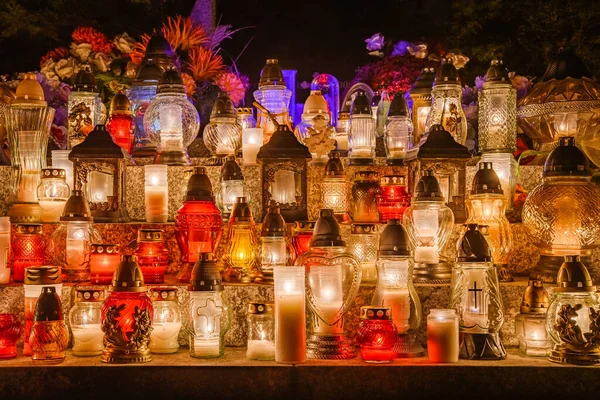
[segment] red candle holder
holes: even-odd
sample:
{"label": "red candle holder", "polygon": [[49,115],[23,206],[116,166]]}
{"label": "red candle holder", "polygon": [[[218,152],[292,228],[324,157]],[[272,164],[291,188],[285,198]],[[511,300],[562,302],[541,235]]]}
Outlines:
{"label": "red candle holder", "polygon": [[118,244],[97,244],[93,243],[91,246],[90,267],[90,281],[94,284],[110,284],[112,280],[115,271],[120,262],[121,255],[120,254],[120,248]]}
{"label": "red candle holder", "polygon": [[164,283],[164,275],[168,262],[169,252],[164,243],[164,234],[163,230],[157,229],[140,229],[138,232],[138,245],[135,254],[143,276],[144,282],[149,283]]}
{"label": "red candle holder", "polygon": [[296,258],[308,251],[310,248],[310,242],[313,235],[314,225],[315,227],[315,221],[296,221],[296,224],[293,229],[292,236],[292,245],[295,251]]}
{"label": "red candle holder", "polygon": [[131,110],[131,105],[125,93],[119,92],[113,98],[111,102],[111,113],[106,124],[106,128],[116,144],[131,154],[133,147],[135,136],[134,134],[135,126]]}
{"label": "red candle holder", "polygon": [[360,322],[357,339],[361,349],[360,351],[361,359],[368,363],[388,363],[392,361],[394,357],[393,347],[397,338],[397,331],[391,319],[391,307],[383,307],[361,306]]}
{"label": "red candle holder", "polygon": [[406,188],[406,180],[405,176],[399,175],[386,175],[381,178],[380,183],[381,190],[378,201],[378,208],[381,220],[384,224],[390,219],[397,219],[401,220],[406,209],[410,204],[411,197]]}
{"label": "red candle holder", "polygon": [[17,349],[16,345],[21,333],[21,325],[16,314],[0,314],[0,359],[11,359],[17,357]]}
{"label": "red candle holder", "polygon": [[13,282],[24,282],[25,267],[44,265],[44,261],[46,248],[46,242],[42,234],[42,224],[18,224],[15,228],[15,233],[12,238],[11,245],[11,254],[13,269]]}

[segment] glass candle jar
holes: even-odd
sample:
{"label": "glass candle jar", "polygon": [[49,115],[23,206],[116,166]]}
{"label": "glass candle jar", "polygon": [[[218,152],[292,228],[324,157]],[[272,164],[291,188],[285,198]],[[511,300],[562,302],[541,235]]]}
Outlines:
{"label": "glass candle jar", "polygon": [[290,265],[293,260],[293,250],[286,237],[287,231],[287,226],[285,221],[281,215],[279,208],[273,200],[261,225],[260,254],[260,269],[263,275],[263,281],[273,282],[273,267],[280,266]]}
{"label": "glass candle jar", "polygon": [[238,197],[246,197],[247,201],[249,201],[248,193],[244,181],[244,177],[241,168],[237,163],[234,156],[227,156],[221,170],[221,189],[217,192],[216,199],[224,221],[228,221],[234,206]]}
{"label": "glass candle jar", "polygon": [[40,183],[37,188],[37,194],[40,207],[43,209],[42,222],[58,222],[63,212],[66,202],[70,195],[70,189],[66,182],[66,171],[61,169],[47,168],[43,168],[41,174]]}
{"label": "glass candle jar", "polygon": [[325,171],[322,183],[322,202],[323,208],[333,209],[337,220],[342,223],[348,223],[350,218],[347,212],[349,208],[348,193],[348,188],[346,180],[346,173],[344,169],[343,161],[340,159],[339,152],[335,151],[330,153],[329,160],[325,166]]}
{"label": "glass candle jar", "polygon": [[552,347],[552,341],[547,337],[546,324],[547,311],[550,304],[550,298],[541,281],[539,280],[529,280],[528,285],[524,292],[520,310],[521,312],[515,316],[515,332],[519,341],[519,351],[522,355],[529,356],[548,356]]}
{"label": "glass candle jar", "polygon": [[92,243],[91,247],[90,266],[90,281],[94,284],[110,284],[121,258],[120,247],[118,244],[106,244]]}
{"label": "glass candle jar", "polygon": [[336,125],[336,131],[335,135],[336,145],[337,150],[346,154],[349,148],[348,142],[349,120],[350,115],[348,111],[340,111]]}
{"label": "glass candle jar", "polygon": [[[289,117],[289,106],[292,95],[292,91],[286,87],[282,70],[278,63],[278,59],[268,59],[265,66],[261,71],[257,90],[253,94],[254,99],[276,117],[278,124],[287,124]],[[257,117],[257,127],[263,128],[264,136],[264,143],[267,143],[276,129],[270,118],[259,109]]]}
{"label": "glass candle jar", "polygon": [[292,230],[292,245],[294,249],[296,258],[299,257],[310,249],[310,242],[312,238],[315,224],[315,221],[296,221],[294,228]]}
{"label": "glass candle jar", "polygon": [[229,228],[225,252],[223,259],[225,264],[224,279],[228,282],[238,282],[247,283],[254,282],[258,283],[262,282],[263,277],[258,267],[258,236],[255,230],[255,223],[249,206],[245,197],[238,197],[237,202],[232,211],[228,226]]}
{"label": "glass candle jar", "polygon": [[294,364],[306,362],[306,324],[305,301],[305,268],[301,266],[297,267],[284,266],[274,268],[275,339],[275,359],[276,363]]}
{"label": "glass candle jar", "polygon": [[38,266],[34,267],[29,267],[25,268],[24,293],[25,302],[24,307],[25,319],[24,344],[23,355],[31,355],[31,349],[29,341],[30,332],[33,322],[35,307],[43,287],[52,286],[56,289],[57,294],[60,296],[62,292],[62,277],[60,267],[52,266]]}
{"label": "glass candle jar", "polygon": [[131,104],[124,92],[120,91],[112,98],[110,106],[110,115],[106,123],[106,129],[108,130],[116,144],[125,150],[128,154],[132,153],[135,137],[135,124],[131,109]]}
{"label": "glass candle jar", "polygon": [[171,286],[150,287],[150,296],[152,300],[154,311],[153,329],[150,338],[149,350],[153,353],[160,354],[175,353],[179,350],[178,338],[182,323],[181,307],[179,305],[177,296],[179,288]]}
{"label": "glass candle jar", "polygon": [[420,74],[417,79],[412,85],[408,94],[408,99],[411,106],[411,114],[414,131],[415,142],[419,142],[421,137],[425,134],[427,118],[431,108],[431,94],[433,81],[435,76],[435,69],[426,67],[422,69]]}
{"label": "glass candle jar", "polygon": [[152,358],[148,346],[152,330],[153,316],[153,305],[147,293],[147,288],[144,283],[142,274],[135,255],[123,255],[112,282],[109,288],[109,294],[103,304],[101,322],[104,335],[104,350],[99,361],[107,363],[137,363],[150,362]]}
{"label": "glass candle jar", "polygon": [[69,95],[68,104],[68,127],[69,149],[81,143],[90,131],[100,122],[101,106],[101,102],[95,80],[89,65],[84,65],[77,74],[74,79],[74,85]]}
{"label": "glass candle jar", "polygon": [[315,90],[319,90],[327,103],[327,107],[331,116],[331,123],[335,126],[337,122],[340,105],[339,94],[339,81],[333,75],[327,74],[319,74],[314,77],[311,83],[311,91]]}
{"label": "glass candle jar", "polygon": [[65,180],[69,187],[71,191],[75,189],[74,184],[73,166],[73,162],[69,159],[69,155],[72,150],[53,150],[51,153],[51,158],[52,168],[65,170],[66,174]]}
{"label": "glass candle jar", "polygon": [[11,234],[11,226],[9,217],[0,217],[0,285],[4,285],[9,283],[10,279],[11,269],[9,264],[10,256]]}
{"label": "glass candle jar", "polygon": [[148,58],[138,71],[136,76],[133,81],[128,97],[131,103],[132,114],[134,121],[134,137],[135,135],[133,154],[137,156],[148,156],[154,154],[155,148],[149,143],[148,134],[144,129],[144,116],[150,104],[155,98],[159,81],[164,71],[157,66],[153,58]]}
{"label": "glass candle jar", "polygon": [[144,165],[145,175],[145,217],[147,222],[152,223],[166,223],[168,219],[168,205],[169,195],[168,186],[167,165],[154,165]]}
{"label": "glass candle jar", "polygon": [[[253,107],[241,107],[236,109],[236,120],[238,124],[243,128],[241,129],[255,128],[257,122],[253,115]],[[262,144],[262,140],[260,143]],[[262,131],[261,134],[262,136]]]}
{"label": "glass candle jar", "polygon": [[377,171],[360,171],[356,172],[351,191],[352,197],[351,207],[352,213],[352,220],[356,223],[378,223],[380,219],[378,209],[377,200],[380,193],[380,187]]}
{"label": "glass candle jar", "polygon": [[414,141],[413,126],[410,116],[408,106],[404,98],[403,93],[397,93],[391,103],[384,132],[386,156],[386,161],[388,165],[402,165],[404,158],[406,158],[407,153],[413,146]]}
{"label": "glass candle jar", "polygon": [[73,355],[84,357],[101,355],[104,348],[103,342],[104,334],[101,328],[101,319],[103,302],[105,297],[105,289],[101,286],[77,286],[74,288],[75,294],[74,304],[69,313],[69,320],[72,334],[74,339],[72,351]]}
{"label": "glass candle jar", "polygon": [[271,302],[249,302],[248,307],[247,325],[248,331],[248,337],[246,357],[251,360],[275,360],[275,335],[274,304]]}
{"label": "glass candle jar", "polygon": [[392,361],[394,357],[393,347],[396,341],[397,335],[396,328],[392,322],[392,311],[390,307],[383,307],[363,306],[360,310],[360,323],[357,334],[357,340],[360,345],[360,356],[362,360],[368,363],[388,363]]}
{"label": "glass candle jar", "polygon": [[31,346],[32,361],[40,361],[50,364],[54,364],[62,362],[66,356],[66,351],[69,340],[69,333],[66,325],[64,319],[60,297],[56,292],[56,288],[52,286],[44,286],[38,299],[35,308],[29,341]]}
{"label": "glass candle jar", "polygon": [[405,210],[410,204],[410,195],[407,190],[406,185],[406,177],[403,175],[386,175],[381,177],[380,184],[380,194],[377,203],[381,222],[385,223],[390,219],[395,219],[402,220]]}
{"label": "glass candle jar", "polygon": [[351,224],[351,234],[349,235],[347,244],[349,253],[355,256],[360,262],[362,270],[362,278],[361,283],[377,283],[377,273],[376,264],[379,239],[375,224]]}
{"label": "glass candle jar", "polygon": [[215,358],[224,355],[224,337],[230,325],[231,312],[228,302],[223,296],[223,287],[218,267],[211,253],[202,253],[191,272],[190,289],[190,295],[188,308],[191,313],[190,317],[193,325],[193,331],[189,339],[189,349],[191,357],[204,358]]}
{"label": "glass candle jar", "polygon": [[459,319],[454,309],[431,309],[427,319],[427,344],[429,361],[437,363],[454,363],[458,362],[459,356]]}
{"label": "glass candle jar", "polygon": [[21,335],[21,326],[17,314],[0,314],[0,359],[11,359],[17,357],[17,342]]}
{"label": "glass candle jar", "polygon": [[349,156],[351,165],[372,165],[375,156],[376,138],[376,121],[373,117],[367,96],[364,91],[358,91],[353,101],[350,114],[348,140]]}
{"label": "glass candle jar", "polygon": [[507,210],[512,210],[517,181],[517,171],[518,165],[512,152],[510,153],[484,153],[481,158],[479,164],[486,162],[492,163],[493,168],[499,178],[507,206],[506,205]]}
{"label": "glass candle jar", "polygon": [[164,231],[160,229],[140,229],[138,232],[137,247],[135,251],[137,261],[143,276],[144,282],[151,283],[164,283],[164,273],[168,264],[169,258],[169,252],[165,244]]}
{"label": "glass candle jar", "polygon": [[25,268],[32,266],[40,266],[44,264],[46,244],[42,231],[42,225],[36,224],[16,224],[15,231],[11,243],[11,254],[13,274],[13,282],[24,282]]}
{"label": "glass candle jar", "polygon": [[220,92],[213,106],[209,123],[205,126],[203,134],[203,140],[205,145],[213,157],[220,158],[228,156],[236,156],[241,147],[242,135],[242,127],[237,123],[234,105],[225,92]]}
{"label": "glass candle jar", "polygon": [[247,127],[249,128],[243,128],[242,133],[242,144],[243,164],[244,166],[257,165],[256,157],[260,148],[263,143],[263,132],[262,128]]}

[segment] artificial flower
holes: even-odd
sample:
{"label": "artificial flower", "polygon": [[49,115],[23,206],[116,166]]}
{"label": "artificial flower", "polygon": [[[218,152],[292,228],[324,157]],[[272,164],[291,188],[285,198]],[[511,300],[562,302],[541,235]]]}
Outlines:
{"label": "artificial flower", "polygon": [[119,35],[117,35],[113,41],[114,45],[121,53],[128,54],[132,52],[134,48],[136,41],[130,36],[126,32]]}
{"label": "artificial flower", "polygon": [[190,61],[187,63],[192,75],[197,81],[215,79],[223,70],[224,66],[222,57],[209,50],[202,47],[198,47],[193,49],[188,53]]}
{"label": "artificial flower", "polygon": [[384,37],[381,33],[377,33],[364,41],[367,43],[366,47],[369,52],[377,51],[382,49],[384,44]]}
{"label": "artificial flower", "polygon": [[479,101],[478,100],[478,91],[476,87],[469,87],[468,85],[464,85],[462,89],[462,103],[464,104],[468,104]]}
{"label": "artificial flower", "polygon": [[225,72],[216,79],[216,83],[220,89],[227,93],[228,96],[231,100],[236,106],[244,99],[247,87],[247,86],[244,82],[238,75],[233,72]]}
{"label": "artificial flower", "polygon": [[399,41],[394,45],[391,56],[393,57],[396,56],[404,56],[407,54],[410,43],[406,41]]}
{"label": "artificial flower", "polygon": [[518,75],[514,72],[509,72],[509,79],[511,80],[512,86],[516,89],[517,93],[517,98],[520,99],[527,95],[528,92],[532,85],[532,82],[528,78],[524,76]]}
{"label": "artificial flower", "polygon": [[187,96],[192,97],[194,94],[197,88],[196,82],[192,76],[186,73],[182,73],[181,76],[182,79],[185,87]]}
{"label": "artificial flower", "polygon": [[57,74],[55,69],[56,67],[56,63],[52,58],[48,58],[42,66],[40,70],[40,73],[44,75],[44,77],[50,81],[54,81],[59,82],[60,80]]}
{"label": "artificial flower", "polygon": [[175,18],[168,17],[166,22],[163,24],[162,31],[165,37],[175,51],[179,50],[186,51],[210,42],[203,28],[194,24],[191,17],[184,18],[178,14]]}
{"label": "artificial flower", "polygon": [[81,61],[86,62],[88,59],[92,51],[92,45],[88,43],[81,43],[77,44],[75,43],[71,43],[70,50],[71,50],[71,54],[79,58]]}
{"label": "artificial flower", "polygon": [[114,45],[103,33],[91,27],[78,27],[72,34],[72,38],[75,43],[78,44],[86,43],[92,45],[92,51],[97,52],[103,52],[107,54],[111,52]]}
{"label": "artificial flower", "polygon": [[53,123],[51,127],[50,134],[50,139],[61,149],[67,149],[67,128],[64,126],[60,126]]}
{"label": "artificial flower", "polygon": [[139,65],[142,61],[145,55],[147,45],[150,39],[150,35],[146,34],[141,34],[141,42],[134,43],[133,47],[133,51],[128,54],[131,60],[135,65]]}
{"label": "artificial flower", "polygon": [[420,42],[414,42],[416,43],[412,43],[408,44],[407,49],[410,55],[414,57],[419,59],[423,59],[427,58],[428,54],[428,46],[426,43]]}
{"label": "artificial flower", "polygon": [[472,122],[474,121],[476,126],[476,124],[478,119],[478,104],[476,101],[471,102],[471,103],[462,105],[463,111],[468,122]]}
{"label": "artificial flower", "polygon": [[67,59],[62,59],[57,62],[55,68],[56,74],[62,79],[69,79],[79,71],[79,66],[74,57],[70,57]]}
{"label": "artificial flower", "polygon": [[483,83],[485,82],[485,76],[477,76],[475,79],[475,86],[479,92],[480,91],[481,91],[483,87]]}
{"label": "artificial flower", "polygon": [[92,61],[92,63],[99,71],[104,73],[108,71],[111,63],[112,62],[112,58],[105,54],[100,52],[94,54]]}
{"label": "artificial flower", "polygon": [[63,58],[68,58],[69,54],[69,50],[67,48],[63,47],[58,47],[50,51],[43,56],[40,61],[40,67],[43,67],[47,60],[51,59],[55,62]]}
{"label": "artificial flower", "polygon": [[137,65],[132,61],[128,61],[126,67],[125,76],[131,79],[135,78],[135,77],[137,73]]}
{"label": "artificial flower", "polygon": [[445,57],[447,58],[451,58],[454,66],[458,69],[464,68],[467,63],[469,62],[470,58],[461,54],[452,53],[448,53]]}
{"label": "artificial flower", "polygon": [[310,89],[311,87],[311,83],[305,80],[301,82],[299,86],[301,87],[299,88],[306,89]]}

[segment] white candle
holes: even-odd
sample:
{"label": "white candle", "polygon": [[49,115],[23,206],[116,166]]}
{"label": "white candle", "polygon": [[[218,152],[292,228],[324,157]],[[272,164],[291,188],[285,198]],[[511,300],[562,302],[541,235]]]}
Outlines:
{"label": "white candle", "polygon": [[145,215],[147,222],[158,223],[163,223],[167,222],[168,216],[168,176],[167,165],[154,164],[145,166]]}
{"label": "white candle", "polygon": [[432,264],[439,264],[439,248],[435,245],[428,247],[416,247],[415,252],[415,262],[419,263]]}
{"label": "white candle", "polygon": [[200,338],[196,338],[193,343],[195,356],[200,357],[220,357],[220,347],[219,338],[206,339]]}
{"label": "white candle", "polygon": [[274,268],[275,312],[275,360],[279,363],[301,363],[306,361],[306,330],[305,307],[304,272],[304,267],[293,267],[283,266]]}
{"label": "white candle", "polygon": [[348,138],[347,134],[340,134],[336,136],[337,146],[338,146],[338,150],[343,151],[347,151],[348,149]]}
{"label": "white candle", "polygon": [[101,324],[87,324],[85,325],[75,325],[71,327],[74,339],[73,354],[77,356],[94,356],[102,354],[104,348],[103,341],[104,334],[101,329]]}
{"label": "white candle", "polygon": [[153,325],[153,330],[151,333],[149,348],[152,353],[175,353],[179,348],[178,336],[181,328],[181,322],[161,323],[155,323]]}
{"label": "white candle", "polygon": [[388,290],[384,290],[383,297],[383,307],[392,307],[392,316],[393,322],[397,329],[399,334],[406,333],[410,327],[409,323],[410,315],[410,297],[407,287],[406,289]]}
{"label": "white candle", "polygon": [[275,344],[273,341],[265,340],[249,340],[246,355],[248,359],[255,360],[271,360],[275,359]]}
{"label": "white candle", "polygon": [[23,171],[20,178],[19,185],[19,189],[17,197],[17,202],[29,203],[33,203],[37,202],[37,187],[39,183],[40,177],[40,171]]}
{"label": "white candle", "polygon": [[242,131],[242,142],[243,164],[246,165],[257,165],[256,157],[259,150],[263,143],[263,132],[262,128],[244,128]]}
{"label": "white candle", "polygon": [[235,150],[233,147],[221,144],[222,145],[218,145],[216,149],[216,154],[221,157],[231,155],[235,155]]}
{"label": "white candle", "polygon": [[429,359],[433,362],[443,363],[458,362],[459,354],[459,322],[454,310],[450,309],[432,309],[430,314],[427,319],[427,333],[428,353]]}
{"label": "white candle", "polygon": [[66,204],[66,200],[62,199],[54,199],[52,200],[40,200],[39,203],[40,206],[44,211],[42,215],[42,222],[59,222],[61,216],[63,212],[64,208]]}

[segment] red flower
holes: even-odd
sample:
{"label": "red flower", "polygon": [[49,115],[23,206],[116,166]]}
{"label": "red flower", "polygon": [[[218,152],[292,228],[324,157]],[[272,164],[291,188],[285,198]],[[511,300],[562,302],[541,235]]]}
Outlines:
{"label": "red flower", "polygon": [[69,51],[67,48],[63,47],[58,47],[50,51],[43,56],[40,61],[40,67],[43,67],[47,60],[51,59],[55,62],[56,62],[61,59],[70,57],[69,56]]}
{"label": "red flower", "polygon": [[91,27],[78,27],[72,34],[73,41],[77,44],[86,43],[91,44],[93,52],[102,52],[108,55],[112,50],[115,44],[107,38],[103,33]]}

